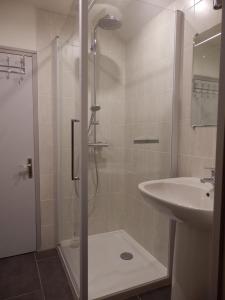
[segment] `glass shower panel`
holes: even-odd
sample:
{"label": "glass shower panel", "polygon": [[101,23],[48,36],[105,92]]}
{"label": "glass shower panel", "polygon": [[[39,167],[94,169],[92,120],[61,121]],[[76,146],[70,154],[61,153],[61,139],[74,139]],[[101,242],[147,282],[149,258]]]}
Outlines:
{"label": "glass shower panel", "polygon": [[169,219],[145,203],[138,189],[138,184],[145,181],[171,177],[172,110],[173,94],[175,20],[175,13],[171,9],[150,4],[149,1],[109,1],[95,1],[95,2],[89,14],[89,118],[89,272],[89,299],[95,299],[121,293],[127,290],[147,285],[168,277],[170,224]]}
{"label": "glass shower panel", "polygon": [[[78,23],[78,16],[67,16],[61,35],[58,38],[58,73],[58,106],[57,110],[58,118],[58,205],[58,233],[59,250],[78,296],[80,292],[80,204],[79,185],[78,181],[74,180],[76,176],[79,176],[79,162],[80,124],[80,108],[79,85],[80,44],[77,32],[79,28]],[[74,18],[77,23],[74,25]]]}

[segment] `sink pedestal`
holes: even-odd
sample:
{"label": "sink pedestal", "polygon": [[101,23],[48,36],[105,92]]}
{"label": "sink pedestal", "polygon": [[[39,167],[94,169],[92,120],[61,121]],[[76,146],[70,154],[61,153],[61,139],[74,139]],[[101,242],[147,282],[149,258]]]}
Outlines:
{"label": "sink pedestal", "polygon": [[212,235],[210,230],[203,230],[192,227],[184,223],[177,222],[175,242],[175,247],[173,271],[172,300],[210,300],[210,280],[211,250]]}
{"label": "sink pedestal", "polygon": [[146,202],[172,219],[181,220],[183,221],[177,221],[177,227],[175,239],[175,248],[173,268],[172,300],[212,300],[210,297],[211,255],[210,251],[212,243],[212,235],[214,196],[213,190],[211,184],[204,184],[197,178],[179,177],[181,178],[173,178],[149,181],[145,182],[139,184],[139,188]]}

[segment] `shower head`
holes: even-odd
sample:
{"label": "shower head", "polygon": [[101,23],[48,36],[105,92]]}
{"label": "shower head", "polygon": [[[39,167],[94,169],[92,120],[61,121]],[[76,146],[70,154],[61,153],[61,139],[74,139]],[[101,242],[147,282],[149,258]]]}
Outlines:
{"label": "shower head", "polygon": [[113,15],[106,14],[103,18],[99,19],[97,23],[94,28],[93,35],[93,39],[91,45],[91,50],[94,55],[96,55],[97,41],[97,36],[96,38],[97,33],[97,29],[100,28],[104,30],[115,30],[121,28],[122,24],[121,20]]}
{"label": "shower head", "polygon": [[98,26],[103,29],[106,30],[114,30],[119,29],[122,25],[122,24],[121,20],[120,20],[114,16],[112,15],[108,15],[107,13],[107,15],[100,19],[98,22],[96,27],[98,27]]}

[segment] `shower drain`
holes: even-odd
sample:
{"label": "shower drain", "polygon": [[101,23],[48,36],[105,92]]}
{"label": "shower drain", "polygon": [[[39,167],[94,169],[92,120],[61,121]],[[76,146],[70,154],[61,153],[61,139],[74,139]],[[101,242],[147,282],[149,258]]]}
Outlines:
{"label": "shower drain", "polygon": [[120,258],[124,260],[132,260],[133,258],[133,254],[129,252],[123,252],[122,254],[121,252]]}

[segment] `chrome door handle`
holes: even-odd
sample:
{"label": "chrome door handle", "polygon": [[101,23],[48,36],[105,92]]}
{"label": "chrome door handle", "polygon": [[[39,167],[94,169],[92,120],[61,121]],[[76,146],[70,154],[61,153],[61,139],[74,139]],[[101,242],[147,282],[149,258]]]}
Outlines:
{"label": "chrome door handle", "polygon": [[33,159],[29,158],[27,160],[27,166],[26,164],[28,174],[28,178],[32,178],[33,176],[33,171],[32,160]]}
{"label": "chrome door handle", "polygon": [[79,123],[80,121],[77,119],[72,119],[71,122],[71,177],[72,181],[78,181],[81,179],[77,176],[75,176],[74,167],[75,160],[74,157],[74,127],[75,123]]}

